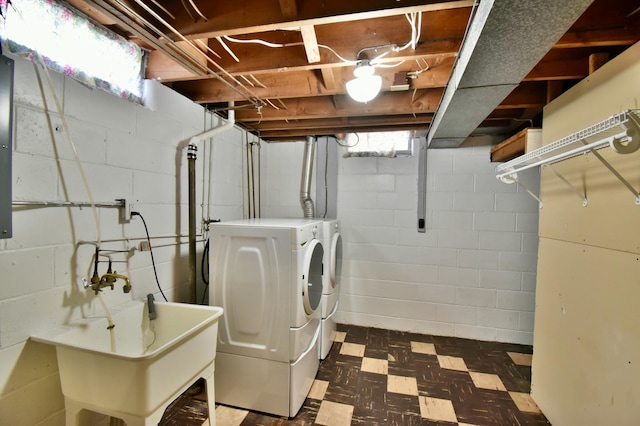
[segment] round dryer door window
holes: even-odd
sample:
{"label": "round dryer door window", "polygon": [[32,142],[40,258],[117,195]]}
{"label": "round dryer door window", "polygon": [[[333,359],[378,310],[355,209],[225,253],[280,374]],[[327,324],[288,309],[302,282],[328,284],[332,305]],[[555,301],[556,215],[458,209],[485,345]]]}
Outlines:
{"label": "round dryer door window", "polygon": [[305,310],[307,314],[311,314],[319,307],[322,296],[323,283],[322,279],[323,271],[323,259],[324,251],[321,243],[316,240],[312,241],[305,257],[305,266],[304,270],[306,273],[303,277],[303,301]]}

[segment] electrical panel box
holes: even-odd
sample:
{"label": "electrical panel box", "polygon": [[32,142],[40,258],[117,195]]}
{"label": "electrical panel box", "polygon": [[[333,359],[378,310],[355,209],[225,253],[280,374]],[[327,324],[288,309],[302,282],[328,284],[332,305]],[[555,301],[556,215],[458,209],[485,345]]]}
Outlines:
{"label": "electrical panel box", "polygon": [[13,108],[13,89],[14,61],[7,57],[0,55],[0,238],[12,238],[12,128]]}

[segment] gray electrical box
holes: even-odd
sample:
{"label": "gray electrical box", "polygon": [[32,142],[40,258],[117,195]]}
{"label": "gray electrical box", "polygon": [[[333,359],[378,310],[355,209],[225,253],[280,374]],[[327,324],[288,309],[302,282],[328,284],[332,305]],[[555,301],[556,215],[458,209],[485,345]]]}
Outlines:
{"label": "gray electrical box", "polygon": [[0,54],[0,238],[12,238],[12,232],[12,128],[13,106],[13,89],[14,61]]}

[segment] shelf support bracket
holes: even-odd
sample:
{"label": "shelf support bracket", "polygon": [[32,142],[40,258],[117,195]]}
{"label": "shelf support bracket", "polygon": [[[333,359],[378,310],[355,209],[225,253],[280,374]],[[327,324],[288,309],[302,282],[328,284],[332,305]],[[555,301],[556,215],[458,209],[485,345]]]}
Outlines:
{"label": "shelf support bracket", "polygon": [[635,197],[635,204],[640,206],[640,194],[618,171],[605,159],[596,151],[590,148],[590,152],[611,172]]}
{"label": "shelf support bracket", "polygon": [[519,187],[520,187],[525,191],[532,197],[538,201],[539,210],[543,208],[543,203],[541,199],[534,193],[528,188],[518,180],[516,179],[515,181]]}
{"label": "shelf support bracket", "polygon": [[585,207],[588,205],[588,200],[586,196],[587,195],[584,195],[573,185],[563,176],[556,171],[552,166],[551,164],[546,164],[545,167],[547,167],[559,178],[570,188],[572,192],[578,196],[582,201],[582,206]]}

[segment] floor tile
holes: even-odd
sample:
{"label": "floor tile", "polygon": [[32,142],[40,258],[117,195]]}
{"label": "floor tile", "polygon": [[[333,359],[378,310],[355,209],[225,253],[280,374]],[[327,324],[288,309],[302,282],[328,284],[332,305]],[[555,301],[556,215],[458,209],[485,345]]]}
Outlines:
{"label": "floor tile", "polygon": [[312,399],[316,399],[321,400],[323,399],[327,390],[329,383],[328,381],[318,380],[314,380],[314,381],[310,390],[307,397]]}
{"label": "floor tile", "polygon": [[354,408],[353,406],[327,401],[323,401],[320,406],[315,422],[317,424],[329,426],[350,426]]}
{"label": "floor tile", "polygon": [[334,337],[334,342],[344,342],[347,333],[346,332],[336,331]]}
{"label": "floor tile", "polygon": [[361,371],[374,373],[379,374],[384,374],[384,375],[388,374],[388,362],[387,360],[371,358],[364,357],[362,360]]}
{"label": "floor tile", "polygon": [[408,377],[392,375],[388,375],[387,380],[387,391],[390,392],[399,393],[409,395],[418,395],[417,382],[415,377]]}
{"label": "floor tile", "polygon": [[[215,411],[219,426],[312,426],[318,424],[353,426],[469,426],[549,426],[549,422],[530,398],[531,367],[526,364],[532,350],[531,346],[429,335],[337,324],[338,340],[320,366],[311,390],[302,407],[294,419],[255,411],[236,410],[222,405]],[[183,395],[171,404],[159,426],[207,426],[208,408],[206,401],[196,396]]]}
{"label": "floor tile", "polygon": [[238,409],[222,405],[220,405],[215,409],[216,426],[239,426],[248,414],[247,410]]}
{"label": "floor tile", "polygon": [[431,420],[440,421],[457,422],[456,414],[452,402],[449,400],[419,396],[420,408],[421,417]]}
{"label": "floor tile", "polygon": [[514,352],[507,352],[507,353],[511,359],[512,359],[515,364],[523,366],[531,366],[532,364],[532,356],[531,354],[527,354]]}
{"label": "floor tile", "polygon": [[459,371],[468,371],[468,369],[463,358],[458,357],[438,355],[437,357],[441,368]]}
{"label": "floor tile", "polygon": [[360,357],[364,357],[365,347],[366,346],[362,344],[348,343],[344,342],[341,347],[340,352],[341,355],[346,355]]}
{"label": "floor tile", "polygon": [[535,401],[531,398],[530,394],[517,392],[509,392],[509,394],[520,411],[531,413],[539,413],[541,412]]}
{"label": "floor tile", "polygon": [[417,353],[433,355],[437,355],[435,345],[432,343],[427,343],[411,341],[411,348],[412,352]]}
{"label": "floor tile", "polygon": [[479,388],[494,390],[505,391],[507,390],[504,385],[499,376],[495,374],[482,373],[474,372],[469,372],[470,375],[475,386]]}

